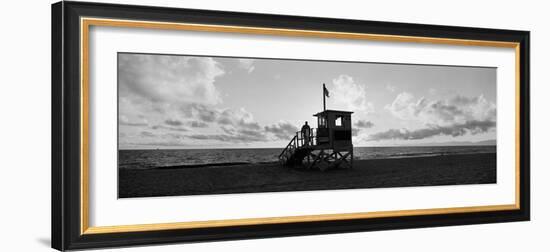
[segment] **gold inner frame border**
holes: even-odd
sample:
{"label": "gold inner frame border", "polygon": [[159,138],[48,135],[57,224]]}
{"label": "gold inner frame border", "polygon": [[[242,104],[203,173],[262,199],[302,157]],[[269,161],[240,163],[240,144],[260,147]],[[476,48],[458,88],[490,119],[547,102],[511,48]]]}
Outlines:
{"label": "gold inner frame border", "polygon": [[[93,18],[82,17],[80,21],[80,61],[81,109],[81,141],[80,188],[81,227],[80,231],[81,235],[112,233],[168,230],[253,225],[342,220],[361,219],[407,216],[499,211],[520,209],[520,123],[519,119],[520,111],[520,43],[512,42],[424,37],[340,32],[253,27],[184,23],[160,22],[132,20]],[[437,44],[515,48],[516,115],[515,180],[515,204],[461,207],[388,211],[309,215],[235,219],[198,221],[148,224],[138,224],[114,226],[89,226],[89,96],[89,31],[91,26],[123,27],[134,28],[197,31],[265,35],[349,39],[394,42],[405,42]]]}

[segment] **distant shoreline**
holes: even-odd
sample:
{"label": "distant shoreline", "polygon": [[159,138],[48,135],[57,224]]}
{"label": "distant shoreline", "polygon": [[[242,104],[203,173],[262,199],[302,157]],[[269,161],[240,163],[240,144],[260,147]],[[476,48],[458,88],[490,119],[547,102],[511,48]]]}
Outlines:
{"label": "distant shoreline", "polygon": [[[261,150],[284,149],[281,147],[248,147],[250,148],[244,147],[239,148],[151,148],[137,149],[139,148],[133,149],[118,149],[118,151],[129,151],[138,150],[142,151],[149,150],[251,150],[256,149]],[[354,148],[386,148],[409,147],[480,147],[485,146],[487,147],[492,146],[496,146],[496,144],[474,144],[468,145],[463,145],[406,145],[384,146],[354,146]]]}

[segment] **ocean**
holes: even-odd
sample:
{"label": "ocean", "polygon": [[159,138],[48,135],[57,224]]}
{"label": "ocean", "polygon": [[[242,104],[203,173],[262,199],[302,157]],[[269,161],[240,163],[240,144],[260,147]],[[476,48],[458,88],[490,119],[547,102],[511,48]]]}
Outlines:
{"label": "ocean", "polygon": [[[281,148],[265,148],[261,149],[182,149],[134,150],[119,150],[119,169],[152,169],[160,167],[178,166],[189,167],[254,163],[269,163],[278,161],[278,156],[282,150]],[[496,153],[496,146],[432,146],[412,147],[354,147],[354,159],[379,159],[415,157],[484,153]]]}

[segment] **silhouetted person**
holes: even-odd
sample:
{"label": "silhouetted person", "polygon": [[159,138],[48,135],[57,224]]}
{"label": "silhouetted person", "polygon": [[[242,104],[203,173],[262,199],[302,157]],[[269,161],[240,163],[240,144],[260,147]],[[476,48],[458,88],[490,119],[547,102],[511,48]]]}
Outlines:
{"label": "silhouetted person", "polygon": [[310,142],[311,129],[310,128],[307,121],[304,122],[306,123],[302,126],[301,131],[302,137],[304,140],[304,146],[308,146]]}

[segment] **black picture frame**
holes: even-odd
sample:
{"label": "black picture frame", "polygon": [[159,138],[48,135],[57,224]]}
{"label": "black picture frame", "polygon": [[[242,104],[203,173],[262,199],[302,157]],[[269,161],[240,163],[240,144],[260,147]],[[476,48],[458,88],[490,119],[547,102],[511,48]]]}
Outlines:
{"label": "black picture frame", "polygon": [[[66,250],[164,243],[243,239],[383,230],[519,221],[528,221],[530,217],[530,140],[529,31],[522,31],[416,24],[277,15],[141,6],[94,3],[68,2],[59,2],[52,5],[52,146],[52,184],[51,219],[52,247],[59,250]],[[95,17],[166,22],[175,22],[290,29],[424,37],[498,41],[519,43],[519,119],[519,209],[494,211],[405,216],[327,221],[319,221],[204,228],[127,232],[119,232],[99,234],[82,234],[81,211],[81,151],[80,68],[80,17]]]}

